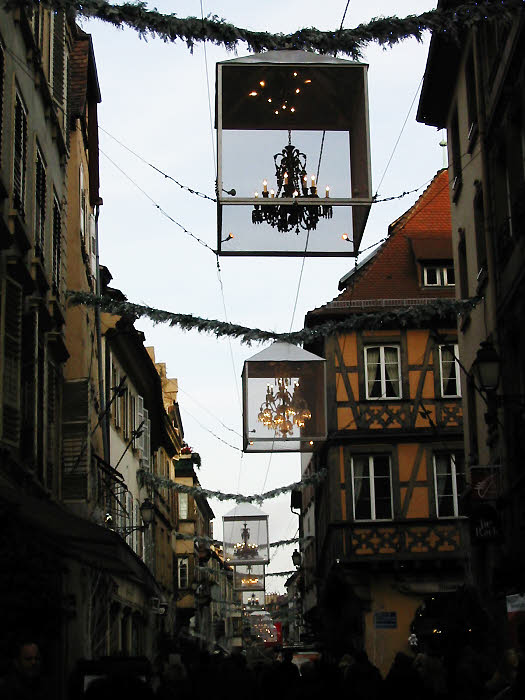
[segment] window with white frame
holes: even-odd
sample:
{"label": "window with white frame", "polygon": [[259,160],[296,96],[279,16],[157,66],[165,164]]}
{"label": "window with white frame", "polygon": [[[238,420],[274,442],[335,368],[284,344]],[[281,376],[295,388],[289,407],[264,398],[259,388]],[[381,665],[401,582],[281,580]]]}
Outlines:
{"label": "window with white frame", "polygon": [[188,503],[189,501],[187,493],[179,492],[178,495],[178,503],[179,519],[185,520],[188,519]]}
{"label": "window with white frame", "polygon": [[387,520],[392,518],[392,497],[390,459],[388,455],[360,455],[352,457],[353,508],[355,520]]}
{"label": "window with white frame", "polygon": [[178,589],[187,589],[189,584],[188,557],[182,557],[178,559]]}
{"label": "window with white frame", "polygon": [[424,286],[455,286],[455,277],[453,265],[425,265],[423,268],[423,280]]}
{"label": "window with white frame", "polygon": [[462,508],[460,502],[460,497],[465,487],[464,459],[460,453],[439,453],[434,455],[435,488],[437,516],[441,518],[446,517],[457,517],[462,514]]}
{"label": "window with white frame", "polygon": [[401,381],[399,347],[387,345],[369,346],[365,348],[366,393],[367,399],[401,398]]}
{"label": "window with white frame", "polygon": [[451,344],[449,345],[441,345],[439,348],[441,383],[441,393],[442,397],[461,397],[460,380],[460,370],[459,363],[457,359],[458,355],[458,344]]}

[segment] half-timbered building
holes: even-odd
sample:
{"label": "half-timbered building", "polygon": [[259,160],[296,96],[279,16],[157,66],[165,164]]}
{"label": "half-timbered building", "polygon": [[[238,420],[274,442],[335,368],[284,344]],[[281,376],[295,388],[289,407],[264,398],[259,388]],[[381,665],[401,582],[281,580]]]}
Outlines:
{"label": "half-timbered building", "polygon": [[[435,301],[455,297],[447,171],[441,170],[415,204],[389,227],[387,239],[339,282],[340,296],[307,314],[306,326],[358,316],[390,313],[378,330],[358,330],[335,334],[308,347],[326,358],[328,434],[326,443],[303,468],[303,473],[327,468],[327,476],[316,489],[304,490],[302,506],[302,535],[312,535],[303,551],[304,596],[306,620],[317,619],[326,640],[340,649],[364,645],[372,661],[386,673],[397,651],[407,651],[412,620],[425,598],[450,593],[464,582],[468,532],[462,512],[464,473],[461,396],[455,315],[434,317]],[[402,314],[410,307],[417,310],[409,324]]]}

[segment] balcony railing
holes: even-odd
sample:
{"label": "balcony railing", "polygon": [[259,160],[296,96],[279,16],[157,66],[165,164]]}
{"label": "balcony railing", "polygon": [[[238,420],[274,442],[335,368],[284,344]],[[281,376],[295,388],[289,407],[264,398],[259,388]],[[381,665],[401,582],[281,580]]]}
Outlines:
{"label": "balcony railing", "polygon": [[419,305],[426,305],[431,304],[438,300],[438,298],[424,298],[394,299],[388,298],[386,299],[375,299],[353,300],[335,300],[330,302],[325,305],[325,308],[347,308],[390,307],[407,307]]}

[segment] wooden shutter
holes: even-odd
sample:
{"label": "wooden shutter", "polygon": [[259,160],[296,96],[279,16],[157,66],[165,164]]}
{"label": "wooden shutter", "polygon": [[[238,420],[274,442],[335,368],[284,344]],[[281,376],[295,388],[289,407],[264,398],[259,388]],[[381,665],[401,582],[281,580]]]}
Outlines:
{"label": "wooden shutter", "polygon": [[142,466],[146,469],[150,470],[150,452],[151,448],[150,441],[150,421],[148,417],[148,410],[144,408],[144,426],[143,443]]}
{"label": "wooden shutter", "polygon": [[115,378],[113,388],[114,393],[115,419],[115,427],[120,429],[121,423],[121,398],[118,394],[117,390],[120,385],[121,378],[120,373],[115,367],[114,374]]}
{"label": "wooden shutter", "polygon": [[95,218],[91,213],[89,216],[89,245],[90,261],[91,275],[94,281],[96,280],[96,276],[97,272],[96,267],[96,231]]}
{"label": "wooden shutter", "polygon": [[84,186],[84,168],[81,162],[79,173],[79,186],[80,208],[80,223],[79,221],[80,229],[81,241],[85,244],[85,237],[86,215],[86,194]]}
{"label": "wooden shutter", "polygon": [[13,206],[23,217],[25,209],[25,187],[26,173],[27,151],[27,114],[21,98],[17,91],[15,102],[14,136],[13,163]]}
{"label": "wooden shutter", "polygon": [[37,147],[36,155],[35,184],[35,254],[43,260],[45,251],[45,229],[46,207],[47,186],[46,179],[46,171],[44,161],[40,151]]}
{"label": "wooden shutter", "polygon": [[88,498],[88,472],[91,456],[91,449],[89,411],[89,384],[87,379],[68,381],[64,383],[63,398],[63,419],[62,423],[63,439],[62,480],[62,500],[83,500]]}
{"label": "wooden shutter", "polygon": [[57,102],[62,106],[64,101],[65,51],[65,16],[63,11],[54,11],[53,16],[53,67],[52,65],[53,75],[52,79],[53,85],[53,95]]}
{"label": "wooden shutter", "polygon": [[22,307],[22,287],[9,278],[5,278],[2,283],[0,305],[0,365],[2,369],[1,380],[1,430],[2,440],[13,445],[18,445],[19,441],[21,424],[20,390],[21,374]]}
{"label": "wooden shutter", "polygon": [[0,43],[0,153],[2,152],[3,136],[3,118],[4,96],[4,81],[5,65],[4,50],[2,45]]}
{"label": "wooden shutter", "polygon": [[53,363],[48,361],[47,366],[47,411],[46,442],[47,460],[45,474],[47,488],[53,489],[55,485],[55,477],[58,464],[57,451],[59,431],[58,420],[59,394],[58,375],[58,371],[56,367]]}
{"label": "wooden shutter", "polygon": [[55,195],[53,203],[53,221],[52,244],[52,277],[53,291],[54,295],[58,297],[60,292],[61,264],[61,214],[60,205],[56,196]]}
{"label": "wooden shutter", "polygon": [[140,428],[142,432],[140,436],[134,438],[133,446],[135,449],[144,450],[144,424],[141,429],[141,424],[144,419],[144,401],[141,396],[137,396],[135,405],[136,409],[135,429],[137,430]]}

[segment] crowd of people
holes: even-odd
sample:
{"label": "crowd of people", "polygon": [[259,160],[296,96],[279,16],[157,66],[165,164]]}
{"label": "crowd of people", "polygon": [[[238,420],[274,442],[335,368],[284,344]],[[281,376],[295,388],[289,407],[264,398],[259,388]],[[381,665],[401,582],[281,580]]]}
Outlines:
{"label": "crowd of people", "polygon": [[[236,649],[232,654],[210,654],[197,648],[181,653],[173,653],[152,665],[144,658],[140,672],[123,657],[108,666],[106,672],[87,678],[77,671],[69,688],[69,700],[150,700],[247,700],[262,700],[269,696],[291,700],[322,700],[324,693],[335,693],[348,700],[525,700],[525,625],[520,628],[518,650],[508,649],[496,664],[473,645],[465,644],[453,665],[448,664],[444,654],[431,647],[411,653],[400,652],[396,654],[390,669],[384,678],[362,649],[353,649],[339,655],[320,653],[316,659],[296,665],[292,649],[260,648],[252,656]],[[19,639],[14,647],[9,671],[0,681],[0,699],[5,700],[55,700],[58,696],[47,683],[42,668],[39,645],[34,638]]]}

